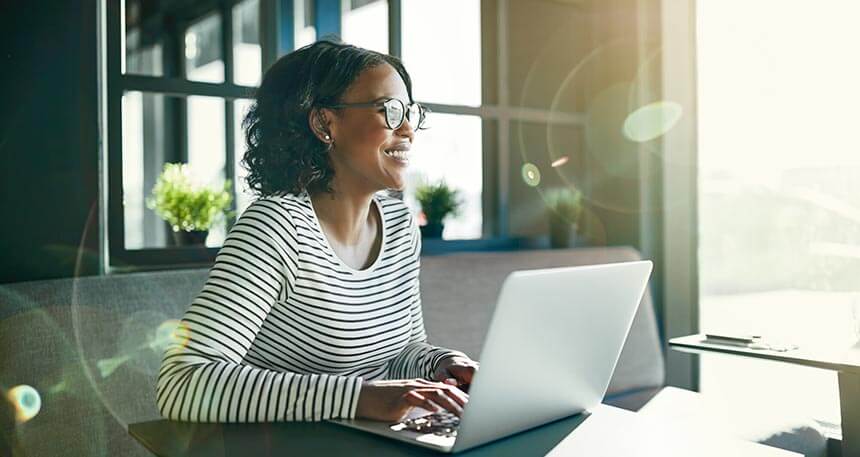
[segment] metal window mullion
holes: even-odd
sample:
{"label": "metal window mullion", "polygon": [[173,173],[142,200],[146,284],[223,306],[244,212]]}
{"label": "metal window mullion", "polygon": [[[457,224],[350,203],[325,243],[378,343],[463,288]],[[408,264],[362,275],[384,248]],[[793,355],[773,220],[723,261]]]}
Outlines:
{"label": "metal window mullion", "polygon": [[[225,137],[225,156],[224,179],[232,183],[231,190],[233,197],[231,205],[231,210],[235,210],[236,194],[236,187],[234,180],[234,132],[233,128],[234,106],[233,101],[225,98],[223,102],[225,105],[224,115]],[[233,44],[234,40],[233,33],[233,4],[227,4],[222,7],[222,49],[225,65],[225,83],[234,84],[234,61]]]}
{"label": "metal window mullion", "polygon": [[508,116],[508,56],[507,52],[508,40],[508,0],[498,0],[497,7],[497,82],[499,113],[497,125],[498,133],[498,173],[497,188],[498,192],[497,209],[497,236],[504,238],[509,235],[508,206],[510,195],[510,140],[509,136],[510,120]]}
{"label": "metal window mullion", "polygon": [[318,40],[328,35],[342,36],[342,11],[346,4],[341,2],[341,0],[316,0],[314,3],[314,17]]}
{"label": "metal window mullion", "polygon": [[122,35],[122,3],[107,0],[106,9],[106,54],[107,98],[106,102],[107,114],[107,128],[105,132],[108,147],[107,156],[108,186],[108,224],[107,228],[108,240],[108,247],[110,259],[122,256],[125,252],[122,171],[122,127],[123,123],[122,112],[122,102],[123,90],[120,78],[121,71]]}
{"label": "metal window mullion", "polygon": [[229,83],[214,83],[191,81],[178,78],[168,78],[138,75],[120,75],[119,80],[122,89],[128,91],[155,92],[170,96],[185,97],[191,95],[217,97],[229,99],[244,98],[252,98],[255,88],[247,86],[241,86]]}
{"label": "metal window mullion", "polygon": [[402,59],[402,4],[401,0],[388,0],[388,6],[389,54]]}

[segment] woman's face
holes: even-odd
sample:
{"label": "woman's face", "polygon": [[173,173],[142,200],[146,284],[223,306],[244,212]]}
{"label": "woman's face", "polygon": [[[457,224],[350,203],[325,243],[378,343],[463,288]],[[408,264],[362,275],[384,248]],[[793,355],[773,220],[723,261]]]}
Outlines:
{"label": "woman's face", "polygon": [[[414,134],[413,128],[406,119],[398,129],[392,130],[387,127],[384,108],[380,107],[353,107],[340,109],[335,111],[325,110],[328,116],[330,132],[335,146],[331,153],[331,161],[335,171],[336,187],[342,190],[346,187],[360,191],[374,192],[385,189],[403,189],[405,185],[405,175]],[[363,71],[346,92],[340,103],[344,104],[383,101],[389,98],[397,98],[406,105],[410,102],[405,84],[395,69],[386,63]],[[407,151],[404,158],[397,158],[385,152],[395,150]]]}

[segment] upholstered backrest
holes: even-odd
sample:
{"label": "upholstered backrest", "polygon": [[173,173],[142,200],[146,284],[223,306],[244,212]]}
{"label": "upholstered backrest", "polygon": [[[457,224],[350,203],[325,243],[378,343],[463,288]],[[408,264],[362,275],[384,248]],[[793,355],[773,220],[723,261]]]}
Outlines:
{"label": "upholstered backrest", "polygon": [[[5,389],[18,385],[30,385],[41,395],[41,411],[31,420],[19,425],[13,433],[27,455],[150,455],[125,433],[129,423],[159,418],[155,405],[155,382],[164,342],[159,327],[179,318],[202,287],[208,275],[208,268],[30,282],[0,285],[0,388]],[[422,257],[421,283],[425,322],[432,342],[461,350],[477,358],[502,281],[512,270],[614,262],[639,259],[638,252],[624,247],[583,249],[472,253]],[[646,292],[610,386],[610,393],[663,384],[663,362],[650,295]],[[11,433],[0,408],[0,423],[6,436]]]}
{"label": "upholstered backrest", "polygon": [[163,345],[155,331],[164,322],[179,317],[202,287],[209,269],[196,269],[28,282],[0,285],[0,386],[4,389],[23,384],[33,387],[41,398],[41,410],[33,419],[18,426],[15,435],[25,455],[152,455],[126,434],[127,423],[160,418],[154,402],[156,374],[160,364]]}
{"label": "upholstered backrest", "polygon": [[[509,273],[516,270],[621,262],[642,259],[635,249],[623,247],[569,249],[474,253],[460,253],[422,258],[421,287],[425,322],[431,342],[463,351],[474,357],[479,356],[487,329],[502,283]],[[644,295],[610,384],[608,395],[632,389],[661,386],[664,382],[664,361],[651,297],[650,288]]]}

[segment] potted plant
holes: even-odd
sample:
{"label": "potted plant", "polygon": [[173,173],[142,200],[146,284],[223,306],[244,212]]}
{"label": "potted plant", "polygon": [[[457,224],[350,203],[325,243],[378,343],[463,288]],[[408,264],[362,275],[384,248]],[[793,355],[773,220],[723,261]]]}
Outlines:
{"label": "potted plant", "polygon": [[545,200],[547,204],[547,213],[549,220],[550,246],[554,248],[571,247],[571,237],[575,238],[579,228],[580,217],[583,209],[582,192],[576,188],[568,187],[550,189],[545,194]]}
{"label": "potted plant", "polygon": [[225,182],[222,190],[216,190],[204,187],[194,182],[188,164],[166,163],[152,190],[151,197],[147,199],[147,206],[171,226],[175,244],[180,246],[205,244],[205,240],[211,227],[219,217],[232,217],[235,213],[229,210],[232,199],[229,181]]}
{"label": "potted plant", "polygon": [[424,184],[417,187],[415,193],[416,198],[420,205],[423,213],[426,220],[426,224],[420,227],[423,236],[429,238],[440,238],[444,229],[444,220],[449,214],[454,215],[458,214],[461,202],[457,191],[447,186],[443,180],[435,184]]}

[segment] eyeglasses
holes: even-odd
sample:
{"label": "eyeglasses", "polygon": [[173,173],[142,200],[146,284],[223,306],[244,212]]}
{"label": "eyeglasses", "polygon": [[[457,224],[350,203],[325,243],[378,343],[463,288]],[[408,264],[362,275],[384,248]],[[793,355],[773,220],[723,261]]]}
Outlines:
{"label": "eyeglasses", "polygon": [[428,128],[427,122],[427,118],[431,110],[417,103],[412,103],[407,106],[400,100],[395,98],[390,98],[383,101],[362,103],[348,103],[325,106],[329,108],[372,107],[380,107],[384,108],[386,124],[389,129],[395,130],[401,127],[405,119],[409,121],[410,125],[416,130],[424,130]]}

